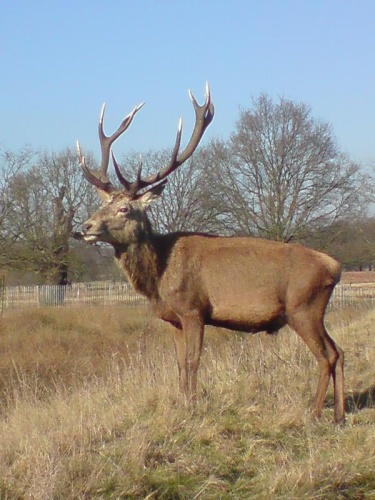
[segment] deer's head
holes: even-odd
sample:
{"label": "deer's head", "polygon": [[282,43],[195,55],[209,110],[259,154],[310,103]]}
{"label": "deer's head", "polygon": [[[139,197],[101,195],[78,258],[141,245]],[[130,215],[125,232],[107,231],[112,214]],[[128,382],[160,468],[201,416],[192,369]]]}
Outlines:
{"label": "deer's head", "polygon": [[157,198],[163,191],[169,174],[185,162],[193,153],[197,147],[207,127],[212,121],[214,114],[214,107],[211,101],[209,87],[206,83],[206,96],[204,104],[200,106],[190,91],[189,92],[196,116],[194,129],[187,145],[183,151],[179,153],[182,131],[182,119],[179,120],[176,138],[169,163],[158,172],[142,180],[142,162],[140,161],[136,180],[130,183],[122,174],[112,152],[112,160],[117,177],[122,186],[120,190],[113,185],[107,176],[111,145],[130,125],[135,115],[144,103],[137,105],[124,119],[117,130],[110,136],[105,135],[103,129],[103,122],[105,106],[103,105],[100,116],[98,130],[102,156],[101,165],[99,171],[90,171],[87,166],[77,141],[77,151],[82,171],[86,179],[96,187],[98,194],[104,203],[84,224],[82,233],[75,233],[75,237],[90,243],[101,241],[113,244],[126,244],[133,240],[139,240],[141,234],[149,224],[148,219],[144,215],[145,210],[151,201]]}

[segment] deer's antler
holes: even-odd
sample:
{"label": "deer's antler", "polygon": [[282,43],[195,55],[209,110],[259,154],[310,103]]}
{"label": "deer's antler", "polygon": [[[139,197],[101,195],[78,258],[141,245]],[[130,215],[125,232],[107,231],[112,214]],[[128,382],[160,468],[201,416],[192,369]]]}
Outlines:
{"label": "deer's antler", "polygon": [[106,136],[103,130],[103,122],[105,110],[105,103],[103,103],[100,114],[98,128],[98,132],[101,149],[101,165],[99,171],[95,172],[90,170],[85,163],[85,158],[81,151],[79,142],[77,141],[76,147],[81,169],[86,179],[96,187],[108,193],[113,191],[116,189],[110,181],[107,176],[111,146],[118,137],[128,129],[135,115],[144,104],[144,102],[134,107],[132,111],[125,117],[116,131],[111,136]]}
{"label": "deer's antler", "polygon": [[[189,141],[184,150],[179,154],[182,132],[182,120],[180,119],[178,125],[176,138],[169,163],[158,172],[142,179],[141,175],[142,169],[142,160],[140,162],[136,180],[130,183],[121,173],[118,165],[112,152],[112,158],[116,174],[123,187],[125,192],[130,199],[136,199],[140,196],[139,191],[162,181],[166,182],[164,179],[187,160],[193,153],[197,147],[206,129],[211,122],[214,116],[214,106],[211,100],[209,85],[206,83],[205,101],[203,105],[199,105],[189,89],[189,95],[193,105],[195,113],[195,123],[193,131]],[[95,173],[87,168],[84,157],[80,150],[79,144],[77,141],[77,151],[82,171],[88,181],[93,184],[99,189],[109,193],[116,189],[109,180],[107,174],[111,145],[130,125],[136,112],[145,104],[141,103],[134,108],[124,119],[117,130],[110,136],[106,136],[103,131],[104,104],[100,116],[98,129],[102,155],[101,166],[99,172]]]}

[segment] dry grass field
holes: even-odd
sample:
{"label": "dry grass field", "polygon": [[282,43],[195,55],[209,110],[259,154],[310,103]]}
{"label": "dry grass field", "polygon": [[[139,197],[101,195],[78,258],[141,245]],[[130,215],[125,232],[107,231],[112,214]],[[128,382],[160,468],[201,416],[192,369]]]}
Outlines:
{"label": "dry grass field", "polygon": [[193,412],[177,397],[177,371],[169,327],[151,316],[146,309],[116,306],[87,306],[79,308],[54,308],[6,311],[1,321],[0,352],[0,499],[225,499],[375,499],[375,310],[339,310],[328,313],[327,326],[346,354],[347,422],[342,427],[332,424],[332,390],[328,395],[322,419],[317,422],[307,410],[317,385],[317,365],[311,354],[294,333],[285,328],[277,336],[236,334],[208,328],[199,379],[199,401]]}

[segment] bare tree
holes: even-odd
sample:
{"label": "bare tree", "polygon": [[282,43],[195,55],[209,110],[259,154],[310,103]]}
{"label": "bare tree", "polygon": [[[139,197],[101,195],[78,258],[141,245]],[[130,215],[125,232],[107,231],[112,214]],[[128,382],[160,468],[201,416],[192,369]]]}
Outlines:
{"label": "bare tree", "polygon": [[[24,172],[19,173],[12,178],[8,185],[9,196],[12,201],[12,208],[7,215],[7,227],[8,237],[15,242],[12,252],[8,253],[7,266],[19,269],[35,271],[42,275],[44,279],[53,284],[66,284],[68,270],[72,256],[70,250],[70,238],[72,231],[87,215],[97,204],[94,191],[87,186],[77,174],[77,158],[75,153],[68,149],[58,154],[45,152],[37,157],[36,164]],[[89,155],[88,162],[94,165]]]}
{"label": "bare tree", "polygon": [[235,228],[238,233],[260,235],[270,239],[288,241],[302,238],[317,226],[330,225],[343,216],[358,209],[361,190],[361,179],[358,166],[339,150],[330,126],[326,123],[313,118],[309,106],[281,98],[276,104],[265,94],[253,100],[252,110],[242,110],[234,132],[228,142],[217,141],[213,146],[210,163],[215,170],[216,185],[225,206],[226,224]]}
{"label": "bare tree", "polygon": [[3,265],[6,261],[6,256],[12,253],[12,245],[17,238],[11,230],[8,223],[11,212],[14,210],[16,201],[12,195],[10,186],[15,178],[29,166],[31,161],[35,154],[30,147],[25,147],[16,153],[8,149],[0,150],[0,252],[1,256],[0,260]]}

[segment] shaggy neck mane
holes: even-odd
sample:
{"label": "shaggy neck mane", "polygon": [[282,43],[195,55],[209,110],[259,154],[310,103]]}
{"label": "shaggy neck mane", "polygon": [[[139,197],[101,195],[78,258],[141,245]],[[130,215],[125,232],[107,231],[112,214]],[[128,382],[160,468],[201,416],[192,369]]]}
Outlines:
{"label": "shaggy neck mane", "polygon": [[115,246],[115,256],[118,264],[122,271],[126,274],[134,289],[145,296],[150,299],[154,299],[158,297],[158,278],[159,274],[157,253],[152,240],[152,234],[145,234],[143,240],[131,243],[126,246],[123,245]]}

